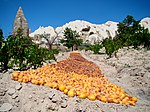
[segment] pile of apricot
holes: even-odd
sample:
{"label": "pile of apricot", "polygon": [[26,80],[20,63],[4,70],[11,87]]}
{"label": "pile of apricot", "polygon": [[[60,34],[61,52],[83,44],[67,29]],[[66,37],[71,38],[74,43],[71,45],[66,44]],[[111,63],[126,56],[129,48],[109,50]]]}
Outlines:
{"label": "pile of apricot", "polygon": [[17,71],[13,72],[12,77],[13,80],[26,83],[30,82],[37,85],[42,85],[47,86],[51,88],[60,90],[66,94],[71,97],[77,96],[82,99],[87,98],[90,100],[99,100],[103,102],[113,103],[129,105],[133,105],[134,106],[137,101],[137,98],[130,96],[119,86],[115,84],[110,83],[107,78],[105,78],[98,66],[92,62],[89,61],[84,58],[78,53],[72,52],[74,53],[70,53],[70,57],[68,59],[61,61],[56,64],[49,64],[35,70],[19,71]]}

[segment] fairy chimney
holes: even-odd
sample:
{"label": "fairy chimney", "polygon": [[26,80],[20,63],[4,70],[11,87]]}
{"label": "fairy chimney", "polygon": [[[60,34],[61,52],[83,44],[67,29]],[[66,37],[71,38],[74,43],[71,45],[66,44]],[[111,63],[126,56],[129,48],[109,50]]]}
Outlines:
{"label": "fairy chimney", "polygon": [[12,35],[16,35],[17,33],[18,28],[21,28],[23,31],[23,36],[29,36],[29,29],[28,24],[23,12],[21,7],[19,7],[19,8],[16,15],[14,22],[13,28]]}

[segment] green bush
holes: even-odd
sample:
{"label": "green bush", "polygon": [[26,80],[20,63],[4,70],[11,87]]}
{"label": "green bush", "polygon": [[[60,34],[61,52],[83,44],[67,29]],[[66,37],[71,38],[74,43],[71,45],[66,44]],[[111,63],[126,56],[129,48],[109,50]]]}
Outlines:
{"label": "green bush", "polygon": [[87,45],[85,48],[85,50],[90,50],[94,52],[94,54],[99,54],[99,52],[102,47],[102,45],[100,44],[97,44],[93,45]]}
{"label": "green bush", "polygon": [[110,58],[115,50],[115,46],[113,40],[111,38],[107,38],[103,40],[103,46],[105,47],[106,53]]}
{"label": "green bush", "polygon": [[149,49],[150,49],[150,34],[148,30],[149,29],[146,29],[139,24],[140,22],[141,21],[136,21],[132,16],[128,16],[122,21],[124,22],[119,23],[118,26],[117,35],[112,39],[113,38],[108,38],[104,39],[102,43],[106,50],[106,54],[109,55],[110,58],[114,52],[115,56],[116,54],[119,49],[124,47],[124,46],[128,47],[129,46],[133,46],[134,48],[138,48],[138,46],[144,46],[144,48]]}
{"label": "green bush", "polygon": [[72,52],[75,48],[76,51],[78,49],[78,45],[79,46],[82,44],[83,40],[79,38],[81,36],[75,31],[74,31],[70,28],[66,28],[64,31],[64,39],[60,39],[62,40],[60,42],[65,46],[69,48],[72,48]]}
{"label": "green bush", "polygon": [[138,46],[144,45],[145,48],[149,49],[150,43],[150,34],[148,30],[149,29],[146,29],[140,25],[140,20],[136,21],[132,16],[127,16],[123,21],[123,22],[118,24],[118,29],[116,37],[115,36],[114,40],[118,40],[122,42],[120,43],[124,46],[134,46],[134,48],[138,48]]}
{"label": "green bush", "polygon": [[50,59],[56,60],[54,54],[58,54],[59,51],[57,50],[49,50],[45,48],[41,48],[37,45],[33,43],[32,42],[30,38],[31,37],[23,37],[20,29],[18,29],[17,33],[19,33],[15,36],[10,35],[4,42],[3,40],[3,44],[0,49],[0,67],[3,69],[7,70],[9,66],[11,68],[16,67],[21,70],[27,69],[32,67],[36,68],[42,65],[42,63],[47,61],[48,60],[52,60]]}

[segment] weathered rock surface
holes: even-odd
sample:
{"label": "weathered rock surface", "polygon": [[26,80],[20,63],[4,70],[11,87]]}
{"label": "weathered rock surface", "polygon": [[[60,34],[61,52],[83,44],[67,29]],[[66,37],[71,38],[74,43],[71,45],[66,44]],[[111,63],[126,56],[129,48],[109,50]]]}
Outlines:
{"label": "weathered rock surface", "polygon": [[5,103],[1,105],[3,106],[0,107],[0,112],[4,112],[9,111],[11,110],[13,106],[9,103]]}
{"label": "weathered rock surface", "polygon": [[16,15],[14,22],[12,34],[15,35],[16,35],[18,28],[24,29],[23,30],[23,36],[28,36],[29,34],[29,29],[28,24],[23,12],[21,7],[19,7],[19,8]]}
{"label": "weathered rock surface", "polygon": [[16,90],[20,90],[22,87],[23,86],[19,83],[20,84],[17,84],[15,88]]}
{"label": "weathered rock surface", "polygon": [[12,96],[15,92],[15,89],[11,88],[7,91],[8,94]]}

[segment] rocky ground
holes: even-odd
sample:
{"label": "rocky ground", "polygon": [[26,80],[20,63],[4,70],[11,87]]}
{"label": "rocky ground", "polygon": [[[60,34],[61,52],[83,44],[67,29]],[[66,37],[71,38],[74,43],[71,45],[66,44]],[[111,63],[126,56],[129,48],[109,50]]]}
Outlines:
{"label": "rocky ground", "polygon": [[[52,89],[48,87],[34,85],[30,83],[20,83],[16,81],[11,80],[11,74],[13,71],[12,69],[5,73],[0,73],[0,111],[21,112],[149,112],[150,108],[150,55],[150,51],[144,51],[144,49],[138,50],[124,48],[120,50],[117,54],[117,58],[113,57],[108,60],[106,54],[95,55],[90,52],[81,51],[82,56],[89,60],[94,62],[99,66],[106,77],[113,83],[120,85],[130,95],[137,97],[138,101],[135,106],[129,106],[117,104],[109,103],[104,103],[100,101],[96,100],[95,101],[91,101],[87,99],[80,99],[77,97],[69,97],[61,92],[57,90]],[[58,61],[62,60],[68,57],[70,53],[59,53],[57,56]],[[51,62],[54,63],[56,62]]]}

